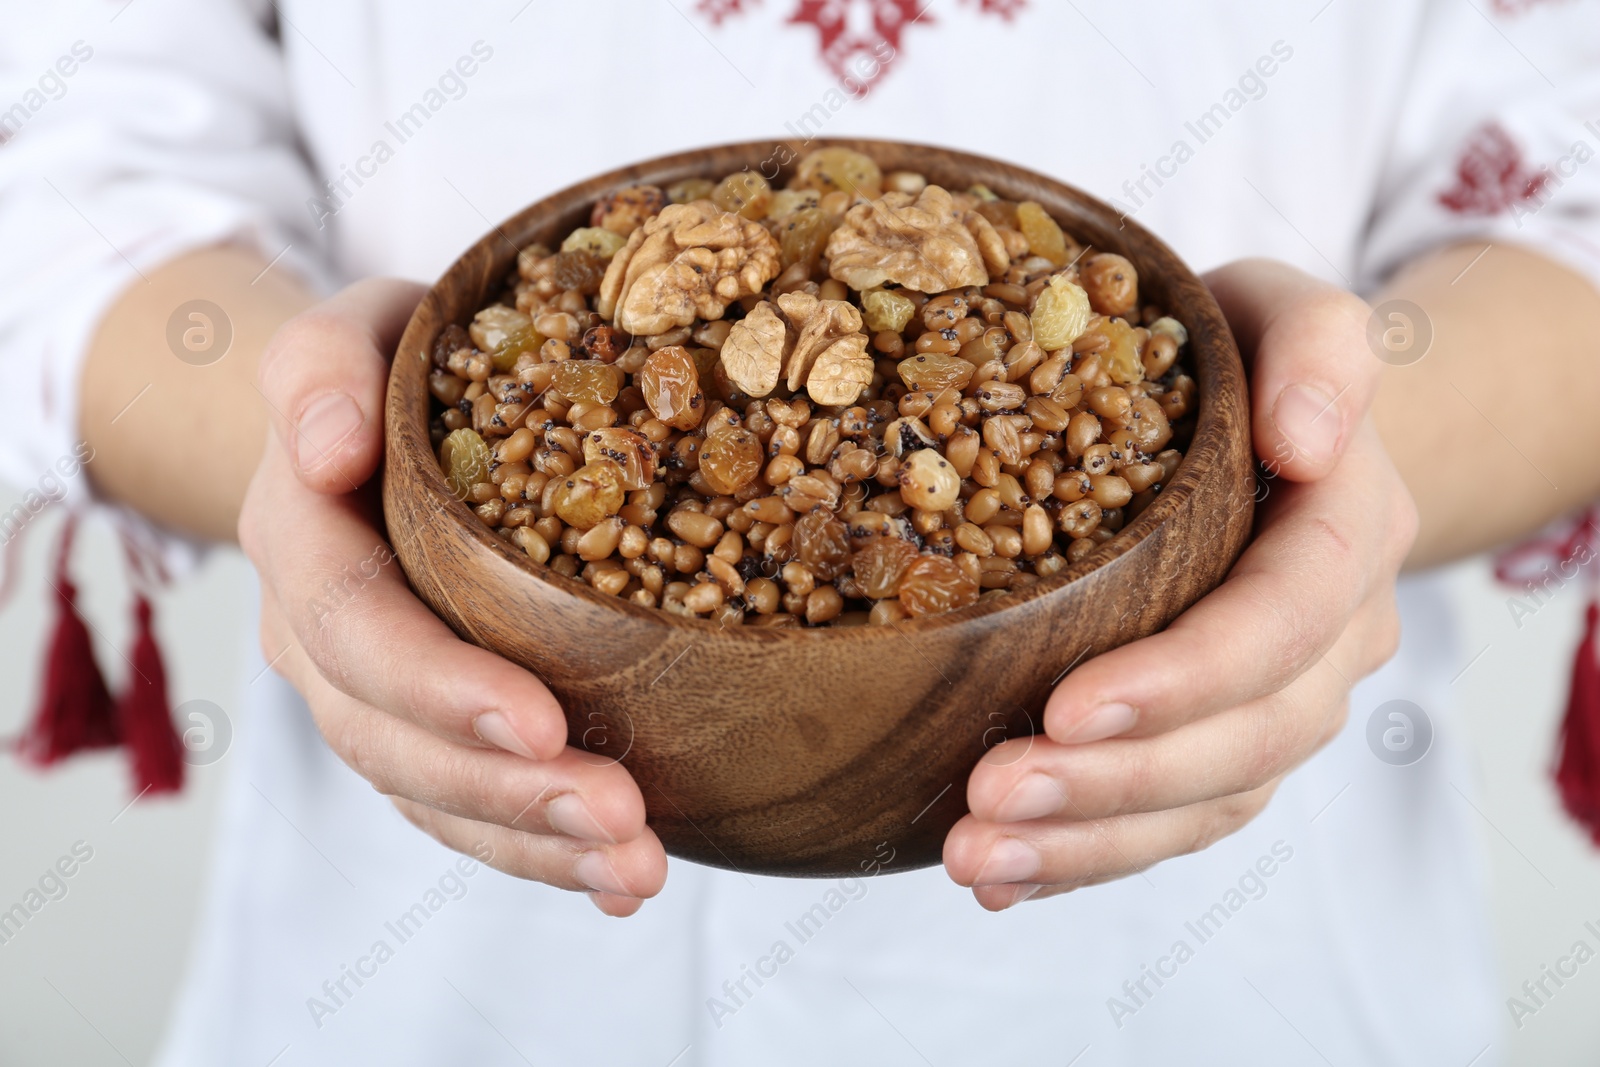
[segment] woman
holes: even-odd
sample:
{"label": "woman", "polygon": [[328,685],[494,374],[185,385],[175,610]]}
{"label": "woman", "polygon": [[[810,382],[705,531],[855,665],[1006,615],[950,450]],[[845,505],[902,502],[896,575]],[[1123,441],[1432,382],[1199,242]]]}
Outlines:
{"label": "woman", "polygon": [[[93,489],[175,531],[241,543],[260,572],[262,653],[222,825],[209,905],[162,1064],[525,1062],[696,1064],[850,1062],[1493,1062],[1497,1022],[1481,885],[1448,712],[1449,620],[1428,581],[1395,575],[1505,542],[1596,496],[1595,426],[1576,419],[1545,435],[1552,379],[1584,396],[1600,324],[1600,170],[1553,169],[1600,111],[1592,14],[1580,3],[1339,0],[1317,8],[872,0],[383,6],[139,0],[114,13],[82,2],[25,18],[16,46],[93,51],[21,118],[0,156],[0,233],[14,249],[0,303],[5,366],[41,399],[5,430],[5,467],[27,481],[80,436],[94,446]],[[1042,739],[997,748],[965,785],[972,813],[949,834],[944,869],[823,883],[755,878],[665,861],[625,767],[588,764],[568,749],[557,703],[537,679],[453,637],[386,566],[323,626],[313,605],[328,581],[383,547],[370,507],[387,358],[422,288],[375,275],[430,279],[495,219],[588,173],[690,144],[851,133],[945,144],[1011,159],[1114,199],[1207,275],[1252,366],[1255,448],[1272,472],[1255,542],[1227,582],[1164,633],[1078,666],[1051,696]],[[1364,742],[1369,711],[1402,696],[1437,718],[1434,752],[1406,768],[1379,762]],[[1411,299],[1433,330],[1432,354],[1368,344],[1370,309],[1353,292]],[[168,320],[194,299],[223,309],[232,345],[218,361],[174,359]]]}

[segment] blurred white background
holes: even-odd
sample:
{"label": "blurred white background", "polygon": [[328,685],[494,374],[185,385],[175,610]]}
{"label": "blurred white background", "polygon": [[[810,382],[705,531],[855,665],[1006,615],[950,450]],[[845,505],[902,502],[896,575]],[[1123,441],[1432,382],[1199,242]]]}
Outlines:
{"label": "blurred white background", "polygon": [[[78,840],[93,848],[93,858],[68,881],[68,895],[45,906],[0,952],[0,1063],[12,1067],[144,1065],[155,1048],[191,943],[220,785],[233,760],[193,769],[182,799],[142,801],[124,810],[131,796],[121,755],[95,755],[42,775],[0,756],[0,811],[6,813],[0,843],[0,911],[11,906]],[[1493,870],[1503,998],[1520,994],[1521,985],[1585,937],[1584,921],[1600,922],[1600,855],[1561,813],[1546,774],[1585,594],[1576,582],[1518,627],[1486,568],[1480,561],[1454,569],[1450,583],[1463,623],[1462,674],[1454,685],[1461,719],[1477,754],[1479,825]],[[252,576],[236,551],[218,551],[157,604],[173,703],[204,698],[233,712],[254,627],[242,609]],[[0,736],[15,736],[32,712],[38,663],[54,614],[45,578],[61,516],[47,509],[29,528],[19,587],[0,616]],[[1517,1030],[1507,1011],[1501,1061],[1520,1067],[1594,1067],[1600,1057],[1600,964],[1590,964]],[[105,638],[99,658],[115,686],[127,666],[114,651],[129,641],[128,608],[117,543],[103,524],[84,528],[74,564],[84,610]],[[17,499],[5,490],[0,510]]]}

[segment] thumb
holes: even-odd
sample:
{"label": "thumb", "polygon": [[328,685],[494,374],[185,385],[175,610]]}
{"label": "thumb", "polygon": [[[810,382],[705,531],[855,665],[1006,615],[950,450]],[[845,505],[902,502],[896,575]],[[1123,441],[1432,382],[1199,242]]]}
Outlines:
{"label": "thumb", "polygon": [[1283,263],[1252,258],[1228,264],[1204,276],[1234,332],[1251,375],[1254,441],[1258,457],[1272,472],[1296,481],[1317,481],[1333,470],[1363,419],[1376,391],[1381,366],[1366,343],[1366,325],[1371,310],[1362,299]]}
{"label": "thumb", "polygon": [[415,283],[391,279],[369,279],[356,283],[282,326],[264,351],[258,373],[258,387],[267,402],[275,433],[301,482],[314,491],[333,494],[351,492],[372,476],[382,457],[384,399],[391,357],[405,326],[426,288]]}

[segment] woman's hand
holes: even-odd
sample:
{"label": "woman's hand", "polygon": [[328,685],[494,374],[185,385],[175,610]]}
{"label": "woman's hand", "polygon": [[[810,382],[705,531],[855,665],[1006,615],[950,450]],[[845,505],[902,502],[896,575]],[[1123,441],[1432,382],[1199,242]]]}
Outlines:
{"label": "woman's hand", "polygon": [[491,865],[516,876],[588,893],[603,912],[630,915],[665,882],[666,856],[646,822],[642,794],[623,766],[566,746],[567,726],[555,698],[537,678],[494,654],[463,642],[412,594],[379,527],[376,486],[368,484],[382,459],[384,394],[391,354],[423,290],[411,283],[369,279],[285,324],[267,348],[260,364],[260,389],[272,410],[274,430],[248,491],[238,529],[241,544],[261,575],[263,655],[302,693],[329,747],[418,826],[452,849],[477,855],[492,849]]}
{"label": "woman's hand", "polygon": [[1056,689],[1045,708],[1044,736],[1006,741],[987,754],[968,780],[969,814],[949,833],[943,854],[949,874],[992,910],[1128,875],[1173,856],[1196,851],[1239,829],[1263,809],[1282,777],[1338,734],[1347,716],[1349,688],[1392,656],[1400,633],[1393,586],[1416,532],[1416,511],[1367,416],[1381,366],[1364,339],[1369,310],[1363,301],[1282,264],[1256,260],[1233,263],[1207,276],[1252,369],[1253,431],[1257,453],[1274,478],[1257,514],[1256,536],[1225,582],[1162,632],[1082,663]]}

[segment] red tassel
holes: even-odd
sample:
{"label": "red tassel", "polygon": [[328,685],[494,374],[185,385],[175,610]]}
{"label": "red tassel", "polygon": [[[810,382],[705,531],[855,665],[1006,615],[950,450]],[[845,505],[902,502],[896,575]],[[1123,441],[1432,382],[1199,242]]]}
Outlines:
{"label": "red tassel", "polygon": [[[1574,658],[1567,709],[1559,738],[1553,777],[1566,811],[1588,832],[1596,846],[1600,848],[1600,643],[1596,642],[1600,624],[1600,599],[1592,598],[1586,613],[1585,629]],[[1552,576],[1565,580],[1575,577],[1585,566],[1593,566],[1600,551],[1600,505],[1595,505],[1570,522],[1544,532],[1500,554],[1495,563],[1495,576],[1506,584],[1529,589],[1545,586]]]}
{"label": "red tassel", "polygon": [[33,722],[18,742],[18,753],[35,765],[47,766],[84,749],[108,749],[122,740],[104,677],[94,659],[94,644],[87,626],[78,612],[78,590],[66,572],[77,522],[68,519],[56,555],[56,630],[45,658],[45,676]]}
{"label": "red tassel", "polygon": [[1600,624],[1600,604],[1592,600],[1587,608],[1585,629],[1574,660],[1570,697],[1561,735],[1555,778],[1564,806],[1571,816],[1586,828],[1595,844],[1600,847],[1600,662],[1596,640]]}
{"label": "red tassel", "polygon": [[80,750],[116,746],[121,737],[109,690],[95,660],[90,633],[76,606],[77,590],[67,574],[67,562],[75,531],[76,521],[69,519],[61,535],[54,580],[59,619],[47,653],[40,701],[32,723],[18,742],[19,755],[37,765],[50,765]]}
{"label": "red tassel", "polygon": [[[136,633],[127,688],[115,702],[95,661],[89,629],[76,607],[77,591],[68,574],[67,565],[76,530],[76,518],[68,518],[61,536],[54,578],[59,617],[45,663],[41,700],[33,721],[15,745],[21,757],[37,765],[50,765],[81,750],[128,745],[138,794],[176,792],[181,788],[184,776],[183,746],[171,721],[164,666],[153,632],[152,607],[144,592],[135,593]],[[159,568],[139,556],[131,540],[123,537],[135,582],[148,582],[152,571],[160,578]],[[3,586],[8,586],[13,568],[8,566]]]}
{"label": "red tassel", "polygon": [[131,655],[132,668],[126,689],[118,702],[117,713],[122,735],[130,750],[136,789],[142,794],[147,791],[154,794],[175,792],[181,789],[184,776],[183,745],[173,725],[169,707],[164,666],[152,629],[152,608],[146,596],[141,593],[136,596],[135,611],[137,632]]}

